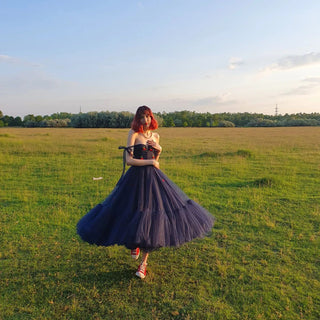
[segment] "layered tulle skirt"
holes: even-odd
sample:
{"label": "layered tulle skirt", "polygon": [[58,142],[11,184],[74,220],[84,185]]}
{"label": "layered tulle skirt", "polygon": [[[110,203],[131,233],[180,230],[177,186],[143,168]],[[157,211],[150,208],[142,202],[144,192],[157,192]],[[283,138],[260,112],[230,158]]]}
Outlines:
{"label": "layered tulle skirt", "polygon": [[131,166],[124,176],[120,179],[115,188],[107,198],[87,213],[77,224],[77,231],[81,238],[88,243],[102,246],[123,245],[130,249],[139,247],[145,251],[150,251],[161,247],[178,246],[195,238],[203,237],[211,231],[215,218],[205,209],[189,198],[160,170],[152,166]]}

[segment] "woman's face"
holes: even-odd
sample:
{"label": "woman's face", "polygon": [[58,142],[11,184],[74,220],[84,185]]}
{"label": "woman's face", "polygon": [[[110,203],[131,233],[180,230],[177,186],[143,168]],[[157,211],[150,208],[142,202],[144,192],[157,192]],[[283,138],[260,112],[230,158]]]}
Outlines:
{"label": "woman's face", "polygon": [[151,123],[151,116],[147,113],[146,113],[144,114],[140,117],[140,122],[143,126],[143,127],[147,129],[147,127],[148,129]]}

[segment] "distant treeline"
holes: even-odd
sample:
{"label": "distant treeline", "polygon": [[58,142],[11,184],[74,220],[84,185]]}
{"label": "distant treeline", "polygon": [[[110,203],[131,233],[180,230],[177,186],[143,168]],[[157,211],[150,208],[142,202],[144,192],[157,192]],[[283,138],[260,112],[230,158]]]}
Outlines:
{"label": "distant treeline", "polygon": [[[198,113],[190,111],[177,111],[171,112],[154,113],[160,127],[168,127],[273,127],[296,126],[320,126],[320,113],[313,113],[309,114],[303,113],[279,115],[267,115],[255,113]],[[86,128],[129,128],[131,124],[134,114],[130,112],[93,112],[73,114],[69,113],[55,113],[49,116],[47,115],[43,116],[30,114],[25,116],[24,118],[5,115],[0,110],[0,127],[8,126],[11,127],[63,127]]]}

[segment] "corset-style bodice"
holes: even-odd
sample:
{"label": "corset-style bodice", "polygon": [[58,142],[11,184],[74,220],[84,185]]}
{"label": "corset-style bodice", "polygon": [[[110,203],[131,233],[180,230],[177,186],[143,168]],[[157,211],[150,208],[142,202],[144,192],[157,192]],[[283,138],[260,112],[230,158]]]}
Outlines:
{"label": "corset-style bodice", "polygon": [[138,159],[156,159],[159,153],[159,151],[155,149],[151,146],[144,144],[137,144],[130,146],[126,147],[122,146],[119,146],[119,149],[123,149],[123,169],[121,178],[123,177],[125,172],[126,159],[126,155],[127,151],[130,155],[133,149],[133,158]]}
{"label": "corset-style bodice", "polygon": [[143,144],[138,144],[134,146],[133,157],[133,158],[138,159],[155,159],[159,153],[159,151],[155,149],[151,146]]}

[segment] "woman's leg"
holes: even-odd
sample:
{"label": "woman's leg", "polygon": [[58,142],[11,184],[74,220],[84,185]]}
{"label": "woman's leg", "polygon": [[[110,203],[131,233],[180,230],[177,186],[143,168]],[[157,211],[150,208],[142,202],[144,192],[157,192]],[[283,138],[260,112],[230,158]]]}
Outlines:
{"label": "woman's leg", "polygon": [[140,263],[144,264],[147,264],[147,261],[149,254],[148,252],[143,252],[142,258],[142,262]]}

